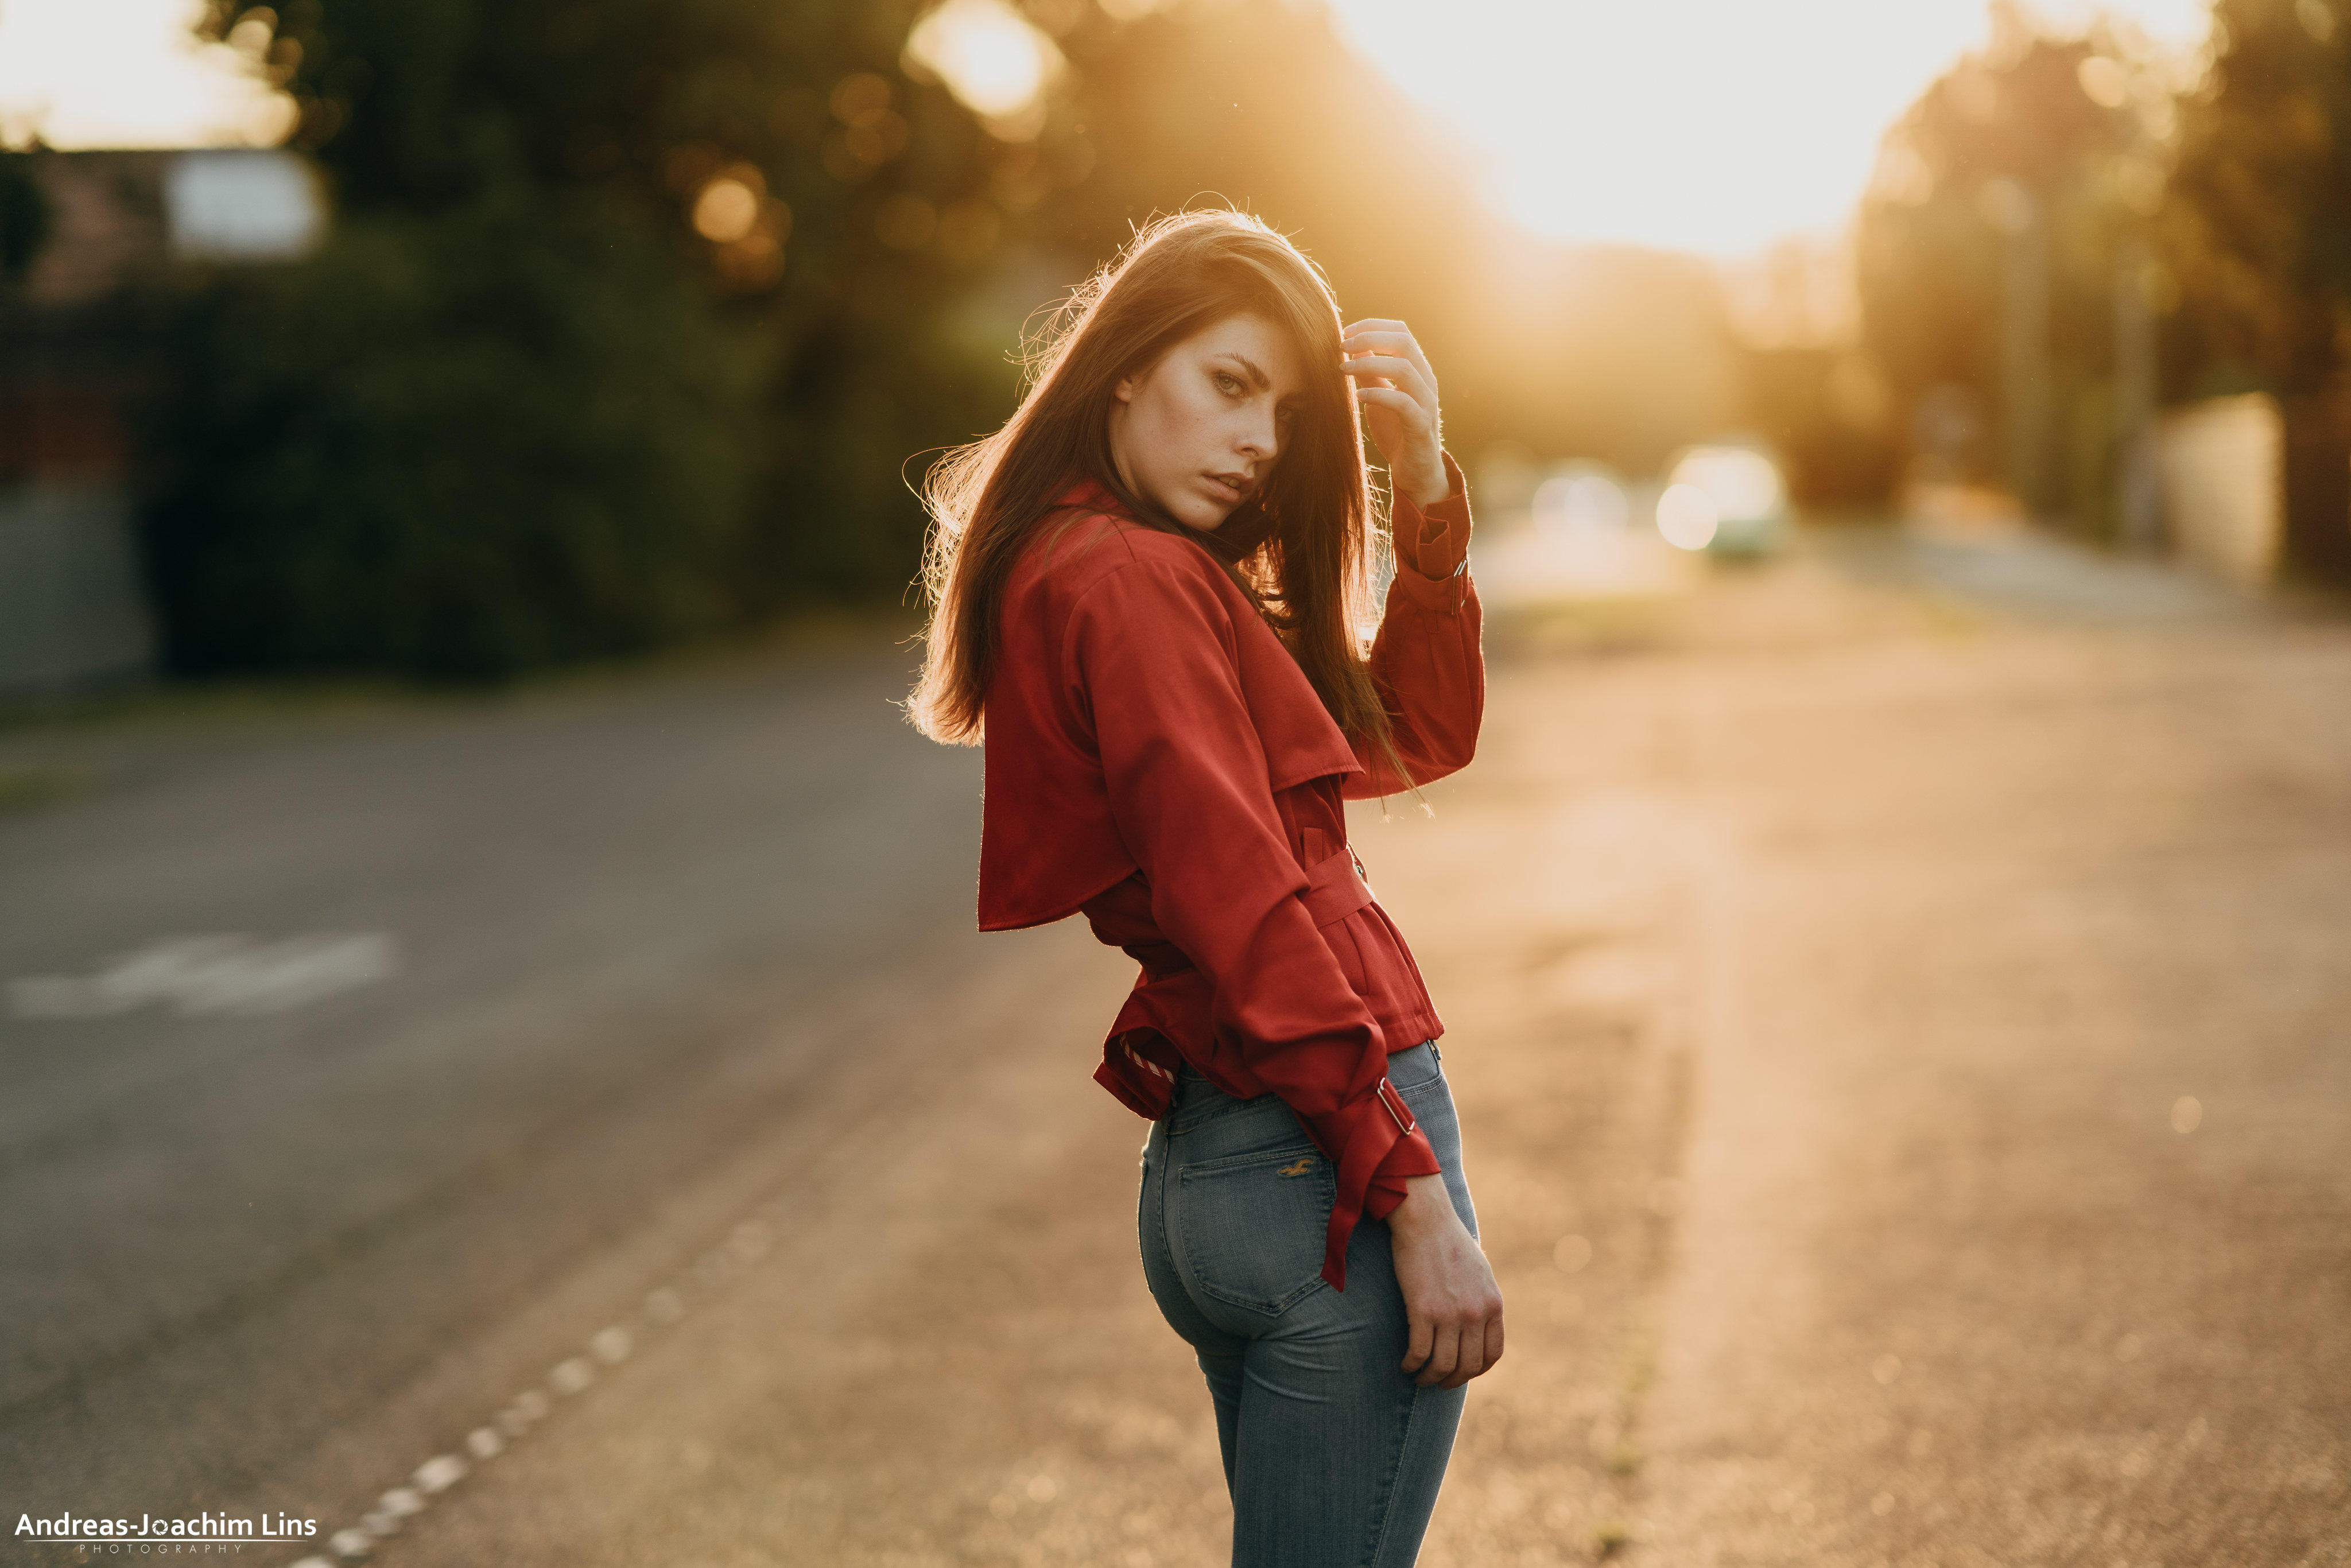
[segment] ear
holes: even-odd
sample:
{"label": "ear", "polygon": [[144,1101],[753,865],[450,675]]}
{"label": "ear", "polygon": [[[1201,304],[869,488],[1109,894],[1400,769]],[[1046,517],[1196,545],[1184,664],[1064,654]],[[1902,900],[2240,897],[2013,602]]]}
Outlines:
{"label": "ear", "polygon": [[1132,403],[1136,385],[1136,377],[1125,377],[1119,380],[1113,389],[1113,396],[1120,403]]}

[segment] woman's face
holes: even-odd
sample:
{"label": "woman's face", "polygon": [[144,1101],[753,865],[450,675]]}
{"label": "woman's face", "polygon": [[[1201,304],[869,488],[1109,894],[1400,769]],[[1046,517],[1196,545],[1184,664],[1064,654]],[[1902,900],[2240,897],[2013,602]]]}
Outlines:
{"label": "woman's face", "polygon": [[1263,486],[1291,427],[1293,412],[1303,397],[1305,369],[1289,336],[1259,315],[1245,314],[1225,318],[1172,346],[1154,365],[1117,383],[1110,416],[1112,453],[1127,487],[1191,529],[1214,532],[1243,499]]}

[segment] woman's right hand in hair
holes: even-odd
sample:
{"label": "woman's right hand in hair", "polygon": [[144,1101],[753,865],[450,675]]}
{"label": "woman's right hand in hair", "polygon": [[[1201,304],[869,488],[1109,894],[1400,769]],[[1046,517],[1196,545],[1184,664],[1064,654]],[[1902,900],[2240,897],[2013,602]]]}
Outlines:
{"label": "woman's right hand in hair", "polygon": [[1406,1196],[1388,1216],[1395,1270],[1408,1312],[1409,1343],[1401,1368],[1423,1386],[1458,1387],[1492,1367],[1502,1356],[1504,1339],[1501,1295],[1488,1261],[1455,1210],[1440,1175],[1405,1178]]}

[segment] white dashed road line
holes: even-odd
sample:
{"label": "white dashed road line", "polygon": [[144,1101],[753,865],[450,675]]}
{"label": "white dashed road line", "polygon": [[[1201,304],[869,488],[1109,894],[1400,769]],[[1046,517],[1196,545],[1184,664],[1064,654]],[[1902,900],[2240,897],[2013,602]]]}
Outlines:
{"label": "white dashed road line", "polygon": [[338,1568],[338,1563],[364,1559],[481,1466],[496,1458],[554,1413],[559,1402],[580,1398],[598,1382],[599,1369],[617,1366],[635,1353],[641,1339],[679,1323],[693,1301],[721,1290],[766,1256],[773,1244],[769,1221],[782,1211],[783,1197],[779,1194],[764,1201],[732,1228],[725,1241],[705,1252],[671,1281],[646,1292],[634,1315],[634,1326],[614,1322],[590,1336],[583,1352],[556,1363],[542,1386],[524,1390],[465,1436],[458,1449],[428,1458],[402,1483],[387,1490],[355,1524],[330,1533],[326,1542],[332,1555],[314,1554],[298,1560],[290,1568]]}

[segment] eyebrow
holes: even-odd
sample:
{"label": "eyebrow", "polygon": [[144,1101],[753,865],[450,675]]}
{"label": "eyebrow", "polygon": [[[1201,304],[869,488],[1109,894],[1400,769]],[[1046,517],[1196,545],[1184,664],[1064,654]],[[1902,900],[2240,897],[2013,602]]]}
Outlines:
{"label": "eyebrow", "polygon": [[[1244,369],[1254,384],[1260,390],[1270,390],[1270,378],[1262,369],[1246,356],[1235,350],[1219,350],[1213,358],[1235,361]],[[1300,400],[1296,393],[1282,401],[1290,404],[1296,404]]]}
{"label": "eyebrow", "polygon": [[1270,379],[1263,370],[1244,355],[1231,350],[1217,352],[1217,358],[1232,361],[1243,367],[1256,386],[1261,390],[1270,389]]}

